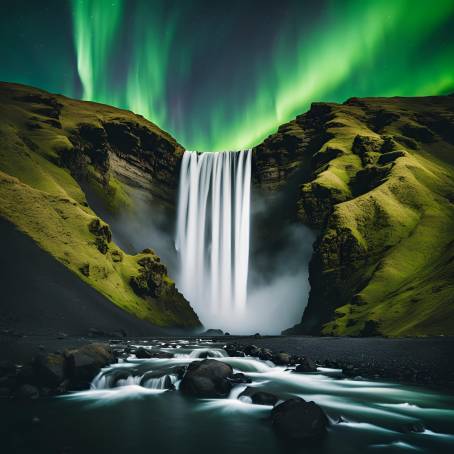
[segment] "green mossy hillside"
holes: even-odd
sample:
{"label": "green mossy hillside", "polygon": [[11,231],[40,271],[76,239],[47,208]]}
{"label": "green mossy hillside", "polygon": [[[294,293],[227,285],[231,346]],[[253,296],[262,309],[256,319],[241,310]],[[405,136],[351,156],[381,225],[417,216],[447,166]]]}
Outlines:
{"label": "green mossy hillside", "polygon": [[[301,324],[287,332],[333,335],[361,335],[380,334],[390,336],[419,335],[454,335],[454,96],[419,98],[386,98],[352,99],[343,104],[326,103],[313,105],[310,111],[291,122],[292,127],[283,126],[276,135],[281,143],[293,143],[293,167],[303,168],[296,209],[299,219],[319,232],[310,266],[311,293]],[[270,144],[276,143],[277,138],[272,136],[257,149],[256,163],[260,164],[262,148],[270,153]],[[286,184],[287,177],[274,181],[274,186],[281,187]],[[273,175],[279,175],[281,170],[275,169]]]}
{"label": "green mossy hillside", "polygon": [[[114,209],[127,207],[130,202],[127,180],[117,167],[128,168],[124,162],[134,157],[126,156],[122,165],[120,153],[113,144],[122,142],[109,141],[105,128],[113,130],[129,128],[134,124],[146,140],[156,140],[162,148],[156,153],[163,153],[163,143],[169,139],[169,154],[177,142],[149,122],[129,112],[93,103],[87,103],[49,94],[40,90],[13,84],[0,84],[0,207],[0,215],[10,221],[22,232],[29,236],[43,249],[115,304],[139,318],[164,327],[196,327],[201,324],[190,305],[176,289],[164,266],[152,250],[147,250],[137,255],[128,255],[113,242],[110,228],[89,208],[83,186],[90,185]],[[152,156],[140,157],[140,149],[134,149],[135,168],[140,170],[142,163],[149,182],[155,178]],[[154,264],[153,272],[148,275],[148,288],[140,292],[134,286],[135,280],[143,275],[145,261],[150,268]],[[92,143],[82,133],[88,128],[94,134]],[[152,154],[150,142],[143,154]],[[177,161],[178,156],[169,157],[169,162]],[[97,142],[95,135],[104,138]],[[165,173],[156,178],[165,178]],[[24,286],[28,277],[24,276]]]}

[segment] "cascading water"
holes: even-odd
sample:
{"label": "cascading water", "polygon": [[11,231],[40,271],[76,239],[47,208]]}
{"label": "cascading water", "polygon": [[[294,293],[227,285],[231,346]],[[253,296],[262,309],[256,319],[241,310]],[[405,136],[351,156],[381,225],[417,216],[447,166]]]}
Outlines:
{"label": "cascading water", "polygon": [[251,164],[251,150],[237,152],[200,153],[185,151],[181,166],[177,226],[176,248],[179,253],[181,266],[180,287],[185,296],[193,305],[206,325],[227,328],[226,320],[241,314],[246,306],[249,251]]}

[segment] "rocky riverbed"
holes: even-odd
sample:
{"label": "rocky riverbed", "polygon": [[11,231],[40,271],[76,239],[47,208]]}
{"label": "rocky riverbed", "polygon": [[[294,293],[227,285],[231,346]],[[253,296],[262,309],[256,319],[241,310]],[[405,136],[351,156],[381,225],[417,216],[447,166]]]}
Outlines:
{"label": "rocky riverbed", "polygon": [[[37,355],[24,354],[32,339],[22,337],[21,350],[16,346],[16,358],[19,353],[23,362],[3,359],[0,369],[2,394],[1,419],[7,422],[0,428],[9,452],[30,452],[31,447],[40,446],[37,452],[141,452],[152,443],[156,452],[199,452],[215,445],[218,452],[263,453],[291,452],[304,446],[309,452],[374,452],[379,448],[391,452],[407,449],[447,452],[454,448],[454,397],[450,394],[419,387],[399,385],[394,380],[366,379],[366,374],[356,375],[356,367],[341,369],[342,360],[321,363],[317,355],[309,356],[309,339],[304,354],[295,352],[295,345],[304,345],[303,339],[227,337],[138,339],[73,339],[60,335],[58,339],[41,340]],[[327,354],[323,342],[319,341],[318,355]],[[74,436],[73,427],[78,427],[79,436]],[[100,435],[109,432],[108,441]],[[275,347],[290,346],[286,351]]]}

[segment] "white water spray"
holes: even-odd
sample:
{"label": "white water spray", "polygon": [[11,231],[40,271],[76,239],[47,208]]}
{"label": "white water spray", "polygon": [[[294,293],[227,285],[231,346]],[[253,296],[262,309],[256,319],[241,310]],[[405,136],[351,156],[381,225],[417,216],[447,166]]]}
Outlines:
{"label": "white water spray", "polygon": [[250,214],[251,158],[251,150],[239,152],[200,153],[185,151],[181,166],[178,208],[176,247],[179,253],[181,269],[181,290],[202,317],[202,322],[208,326],[227,327],[224,319],[242,315],[246,307],[249,252]]}

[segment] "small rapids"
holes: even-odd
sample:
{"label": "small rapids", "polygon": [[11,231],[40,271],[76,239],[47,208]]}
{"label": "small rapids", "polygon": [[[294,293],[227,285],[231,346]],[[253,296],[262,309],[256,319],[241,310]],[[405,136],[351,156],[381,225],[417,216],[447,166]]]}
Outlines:
{"label": "small rapids", "polygon": [[[176,340],[169,342],[153,341],[136,345],[125,345],[131,353],[115,364],[102,370],[93,380],[90,389],[51,399],[31,407],[16,405],[9,411],[21,418],[28,412],[42,420],[39,443],[31,435],[22,441],[27,449],[18,452],[54,453],[53,444],[61,438],[64,447],[68,439],[62,436],[76,429],[82,436],[73,438],[74,452],[95,453],[141,453],[145,452],[187,454],[216,451],[216,454],[249,453],[271,454],[301,452],[303,445],[284,445],[273,431],[270,420],[271,406],[253,404],[250,398],[241,395],[248,385],[272,394],[283,400],[297,396],[317,403],[331,420],[326,436],[320,441],[304,444],[304,452],[313,453],[438,452],[454,452],[454,397],[429,390],[381,381],[353,380],[344,377],[341,370],[320,368],[314,373],[295,373],[290,369],[251,357],[229,357],[221,344],[205,341]],[[179,390],[180,383],[189,364],[207,358],[230,364],[235,373],[243,373],[252,383],[235,384],[227,398],[213,399],[198,399],[185,396]],[[138,359],[133,352],[141,346],[151,357]]]}

